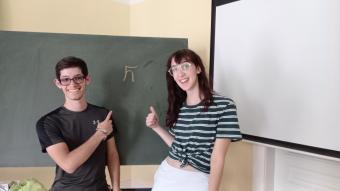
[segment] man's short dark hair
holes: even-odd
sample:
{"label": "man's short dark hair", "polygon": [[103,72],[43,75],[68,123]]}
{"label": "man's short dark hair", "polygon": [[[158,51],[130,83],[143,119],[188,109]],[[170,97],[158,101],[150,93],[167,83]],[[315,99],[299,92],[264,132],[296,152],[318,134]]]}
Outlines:
{"label": "man's short dark hair", "polygon": [[55,67],[56,77],[58,79],[60,79],[60,71],[67,68],[76,68],[74,67],[80,68],[80,69],[82,73],[85,77],[88,76],[88,70],[87,65],[85,61],[79,58],[72,56],[68,56],[63,58],[57,63]]}

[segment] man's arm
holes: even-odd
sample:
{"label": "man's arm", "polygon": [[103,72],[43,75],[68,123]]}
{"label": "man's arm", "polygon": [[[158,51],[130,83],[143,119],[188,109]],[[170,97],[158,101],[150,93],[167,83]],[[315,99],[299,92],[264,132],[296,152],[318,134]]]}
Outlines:
{"label": "man's arm", "polygon": [[105,120],[98,124],[97,128],[103,131],[97,131],[84,143],[75,149],[69,152],[69,149],[65,142],[58,143],[50,146],[46,148],[47,151],[50,156],[57,164],[61,168],[68,173],[72,173],[80,167],[92,154],[101,142],[106,139],[107,133],[112,133],[112,122],[110,119],[112,111],[110,111],[107,116]]}
{"label": "man's arm", "polygon": [[107,142],[107,162],[108,170],[110,175],[111,183],[113,190],[114,191],[119,191],[120,189],[120,163],[119,156],[115,142],[115,141],[114,137],[111,137]]}
{"label": "man's arm", "polygon": [[228,148],[230,141],[229,139],[223,139],[219,138],[217,139],[216,139],[212,154],[210,163],[211,165],[211,167],[209,179],[209,191],[218,191],[223,173],[225,158]]}

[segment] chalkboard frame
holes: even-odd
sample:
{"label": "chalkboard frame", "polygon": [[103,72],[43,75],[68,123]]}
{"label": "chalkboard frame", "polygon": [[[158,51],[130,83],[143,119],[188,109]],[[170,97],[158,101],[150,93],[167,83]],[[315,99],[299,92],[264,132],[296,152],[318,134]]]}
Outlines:
{"label": "chalkboard frame", "polygon": [[[188,46],[188,40],[183,38],[136,37],[101,35],[50,33],[7,31],[0,31],[0,39],[14,42],[10,47],[4,43],[0,42],[0,49],[6,51],[0,59],[0,73],[5,74],[0,76],[0,86],[5,93],[0,98],[6,98],[1,101],[0,111],[3,118],[7,120],[6,124],[0,123],[0,154],[0,167],[53,166],[54,163],[47,154],[42,153],[35,130],[35,123],[42,116],[62,105],[64,101],[63,95],[53,83],[55,77],[54,68],[57,61],[66,56],[78,56],[88,63],[89,73],[92,79],[87,91],[87,99],[89,103],[105,107],[113,110],[113,115],[118,131],[116,139],[122,165],[148,165],[159,164],[166,156],[169,147],[151,130],[145,126],[145,119],[150,105],[154,105],[158,112],[162,123],[164,119],[167,105],[166,98],[167,94],[165,77],[166,71],[166,60],[173,52]],[[122,114],[128,116],[125,121],[121,118]],[[13,121],[13,128],[8,121]],[[132,66],[126,70],[125,66]],[[135,110],[129,109],[134,106]],[[130,71],[135,70],[134,74]]]}

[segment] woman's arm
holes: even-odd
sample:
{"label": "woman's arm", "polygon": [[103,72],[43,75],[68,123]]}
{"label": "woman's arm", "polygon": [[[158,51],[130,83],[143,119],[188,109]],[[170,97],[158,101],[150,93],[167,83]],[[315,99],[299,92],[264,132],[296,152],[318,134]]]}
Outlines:
{"label": "woman's arm", "polygon": [[146,126],[147,126],[156,132],[166,144],[170,147],[174,139],[174,137],[167,131],[162,127],[159,125],[159,121],[158,116],[154,108],[151,105],[150,109],[150,113],[147,115],[146,120]]}
{"label": "woman's arm", "polygon": [[225,158],[228,148],[230,141],[229,139],[219,138],[217,138],[214,146],[211,158],[210,165],[211,166],[209,180],[209,191],[218,191],[223,173]]}

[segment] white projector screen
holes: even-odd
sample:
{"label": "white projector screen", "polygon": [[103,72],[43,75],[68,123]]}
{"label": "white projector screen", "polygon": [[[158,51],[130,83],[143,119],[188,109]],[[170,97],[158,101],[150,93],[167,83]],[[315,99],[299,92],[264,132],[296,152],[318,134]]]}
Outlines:
{"label": "white projector screen", "polygon": [[211,59],[210,76],[213,80],[213,87],[216,92],[230,97],[236,102],[241,129],[245,138],[254,141],[340,158],[340,19],[340,0],[257,0],[223,1],[213,0],[212,15]]}

